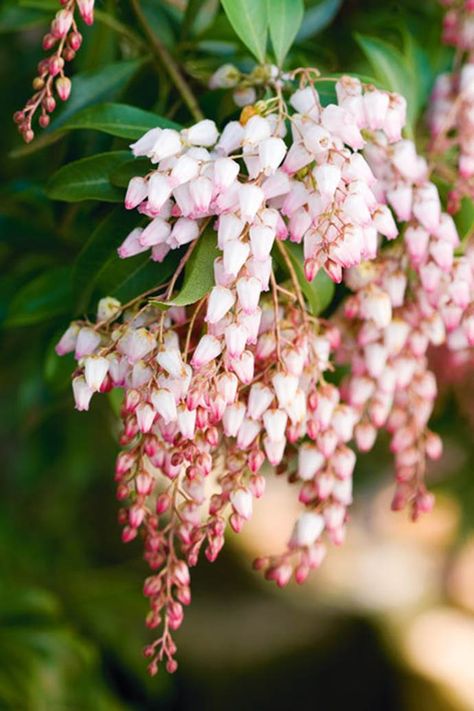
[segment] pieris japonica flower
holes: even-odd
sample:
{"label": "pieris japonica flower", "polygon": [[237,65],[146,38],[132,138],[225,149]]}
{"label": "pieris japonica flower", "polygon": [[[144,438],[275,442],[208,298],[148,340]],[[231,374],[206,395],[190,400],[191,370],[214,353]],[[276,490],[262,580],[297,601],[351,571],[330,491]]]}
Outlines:
{"label": "pieris japonica flower", "polygon": [[[264,495],[266,473],[273,467],[296,487],[301,508],[285,551],[256,560],[255,566],[281,587],[293,577],[300,583],[323,561],[328,543],[341,544],[345,539],[356,456],[352,442],[360,452],[371,450],[380,429],[389,431],[396,468],[395,510],[410,505],[414,519],[434,503],[424,484],[426,460],[441,456],[441,440],[427,427],[436,395],[436,381],[428,366],[428,346],[474,343],[473,286],[474,259],[454,253],[460,242],[452,217],[443,212],[437,189],[413,142],[402,137],[407,105],[402,97],[362,84],[357,78],[343,77],[336,83],[337,104],[322,105],[315,86],[306,77],[297,88],[290,74],[287,88],[279,74],[268,68],[269,86],[279,80],[280,98],[245,107],[239,121],[231,121],[220,130],[208,119],[182,130],[153,128],[131,146],[133,154],[150,159],[149,174],[131,178],[124,203],[148,220],[125,237],[117,252],[124,258],[149,249],[153,260],[162,261],[170,250],[181,249],[181,261],[157,305],[143,296],[123,308],[116,300],[102,300],[96,323],[72,323],[57,345],[57,353],[75,352],[77,366],[72,383],[77,410],[87,409],[95,392],[123,389],[121,451],[117,460],[116,477],[123,541],[132,541],[141,532],[151,573],[143,589],[152,606],[146,624],[163,632],[144,650],[154,674],[162,661],[170,672],[177,668],[172,632],[180,626],[190,597],[188,566],[196,565],[201,551],[213,562],[222,548],[227,524],[238,533],[253,514],[253,499]],[[218,251],[213,264],[214,285],[194,304],[172,305],[183,270],[202,243],[204,231]],[[346,282],[336,314],[327,321],[309,312],[303,275],[311,282],[322,269],[333,282]],[[213,84],[239,87],[230,67],[214,74]],[[348,365],[348,374],[340,385],[329,381],[335,362]],[[287,241],[301,246],[302,263],[297,272]]]}

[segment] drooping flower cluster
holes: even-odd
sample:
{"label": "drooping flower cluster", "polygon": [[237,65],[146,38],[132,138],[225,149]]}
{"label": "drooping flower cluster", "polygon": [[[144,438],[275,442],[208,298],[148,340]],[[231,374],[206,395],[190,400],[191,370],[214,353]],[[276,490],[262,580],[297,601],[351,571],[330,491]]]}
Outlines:
{"label": "drooping flower cluster", "polygon": [[447,44],[455,46],[460,50],[469,52],[474,49],[474,4],[473,0],[441,0],[442,5],[448,8],[443,19],[443,41]]}
{"label": "drooping flower cluster", "polygon": [[404,223],[403,244],[383,254],[374,262],[347,272],[346,283],[356,293],[345,303],[345,316],[356,324],[348,329],[345,358],[350,358],[351,376],[346,384],[348,401],[363,413],[356,435],[357,446],[364,452],[372,447],[378,428],[385,427],[392,435],[391,448],[396,457],[397,487],[392,506],[398,510],[410,502],[414,518],[432,506],[432,497],[427,494],[423,480],[427,457],[433,459],[441,455],[441,441],[427,429],[437,391],[435,378],[428,369],[427,352],[429,346],[439,346],[446,342],[454,348],[474,343],[473,300],[474,274],[470,260],[465,256],[455,257],[454,250],[460,243],[452,217],[442,211],[437,189],[429,180],[426,161],[417,154],[413,142],[405,140],[391,147],[379,135],[367,150],[367,158],[399,222]]}
{"label": "drooping flower cluster", "polygon": [[[356,416],[354,409],[339,402],[337,387],[325,383],[323,373],[328,369],[330,353],[339,340],[336,329],[319,326],[286,296],[276,310],[272,301],[264,301],[248,358],[252,360],[252,371],[231,368],[231,353],[220,356],[206,345],[223,337],[201,334],[206,325],[203,316],[193,317],[182,308],[170,308],[165,315],[152,306],[125,313],[120,320],[121,306],[113,298],[100,301],[97,325],[73,323],[56,347],[60,354],[74,350],[79,365],[72,382],[77,409],[86,410],[94,393],[124,388],[122,450],[116,465],[117,499],[128,502],[119,515],[125,542],[132,541],[140,530],[144,539],[145,557],[154,574],[145,581],[144,593],[150,598],[151,610],[146,622],[152,629],[161,625],[161,636],[145,650],[153,673],[164,658],[169,671],[176,669],[175,648],[169,632],[182,624],[183,606],[190,602],[188,565],[194,565],[203,546],[208,559],[215,560],[223,544],[227,519],[236,532],[252,514],[252,498],[263,494],[266,482],[260,471],[265,460],[286,470],[293,451],[298,455],[297,477],[301,484],[301,501],[311,509],[297,521],[290,545],[299,582],[321,561],[324,548],[319,539],[325,529],[332,541],[342,542],[346,507],[351,501],[351,477],[356,457],[346,444],[351,438]],[[267,566],[267,576],[282,584],[288,582],[294,567],[280,562]],[[306,434],[311,442],[298,448]]]}
{"label": "drooping flower cluster", "polygon": [[[195,305],[163,309],[140,298],[129,308],[109,298],[100,302],[96,323],[74,322],[57,345],[58,354],[73,351],[79,364],[72,382],[77,409],[86,410],[94,393],[120,387],[124,392],[122,450],[117,460],[116,477],[124,542],[142,534],[151,574],[144,587],[151,604],[148,625],[161,630],[157,640],[145,650],[153,674],[162,660],[171,672],[177,667],[171,632],[182,623],[183,608],[190,600],[188,566],[196,564],[201,549],[213,561],[222,547],[227,520],[236,532],[252,514],[252,497],[264,494],[264,462],[297,483],[302,510],[284,553],[256,560],[256,567],[281,586],[294,576],[299,583],[323,560],[326,540],[338,544],[344,540],[347,509],[352,500],[352,477],[356,456],[348,445],[353,438],[361,452],[370,449],[380,428],[390,431],[398,470],[394,509],[410,503],[414,517],[433,505],[424,485],[425,459],[441,456],[441,440],[427,429],[437,386],[427,366],[426,349],[452,339],[474,340],[472,309],[472,261],[453,255],[459,239],[452,219],[441,211],[438,193],[412,142],[402,139],[406,101],[345,76],[336,85],[337,103],[322,107],[310,71],[305,69],[300,86],[285,103],[282,84],[275,83],[275,98],[244,108],[240,121],[230,121],[219,134],[213,121],[204,120],[185,130],[152,129],[131,147],[136,156],[148,156],[153,167],[147,176],[131,178],[124,204],[147,218],[146,226],[134,229],[117,250],[123,258],[151,249],[151,259],[162,262],[170,250],[185,247],[181,264],[160,299],[170,302],[182,268],[204,233],[214,229],[220,255],[214,262],[215,286]],[[304,273],[310,282],[322,268],[336,284],[343,280],[353,292],[338,315],[338,327],[309,314],[286,240],[303,245]],[[335,359],[351,366],[348,378],[340,387],[329,376]],[[280,256],[280,273],[272,260],[272,251]]]}
{"label": "drooping flower cluster", "polygon": [[448,209],[453,213],[459,210],[462,198],[466,196],[473,200],[474,194],[474,44],[474,3],[469,2],[443,2],[448,8],[444,20],[444,42],[457,46],[457,52],[452,71],[441,74],[437,79],[433,90],[427,117],[432,139],[430,150],[431,158],[435,168],[443,178],[453,185],[448,198]]}
{"label": "drooping flower cluster", "polygon": [[[135,155],[146,156],[158,167],[144,178],[136,177],[130,181],[125,202],[127,209],[136,208],[153,220],[144,228],[133,229],[118,251],[124,257],[152,248],[152,258],[160,261],[170,250],[198,238],[202,219],[218,217],[218,243],[223,252],[223,262],[216,265],[218,284],[223,286],[237,275],[244,264],[249,274],[260,280],[262,289],[268,288],[270,253],[275,236],[304,244],[306,274],[310,282],[321,266],[336,283],[342,280],[342,269],[376,257],[378,233],[392,240],[398,233],[391,211],[376,199],[372,189],[375,179],[360,151],[367,144],[360,130],[382,130],[390,142],[399,141],[405,120],[406,104],[400,96],[361,86],[360,80],[344,77],[337,85],[338,103],[323,108],[313,84],[293,93],[289,102],[293,113],[271,101],[245,113],[243,122],[231,121],[219,137],[213,121],[205,120],[181,132],[171,129],[153,129],[131,147]],[[286,133],[285,118],[290,119],[292,143],[288,149],[283,139]],[[243,161],[247,173],[240,175],[239,157]]]}
{"label": "drooping flower cluster", "polygon": [[65,75],[65,63],[73,60],[82,43],[82,36],[78,29],[75,16],[77,10],[85,23],[89,25],[93,23],[94,0],[59,0],[62,7],[56,14],[51,24],[49,32],[43,36],[43,49],[48,52],[54,49],[53,53],[38,64],[38,73],[33,82],[34,93],[23,109],[14,113],[14,119],[19,131],[26,143],[30,142],[34,139],[33,119],[37,111],[41,111],[38,122],[43,129],[50,124],[50,115],[56,107],[56,95],[64,102],[69,98],[71,90],[71,80]]}

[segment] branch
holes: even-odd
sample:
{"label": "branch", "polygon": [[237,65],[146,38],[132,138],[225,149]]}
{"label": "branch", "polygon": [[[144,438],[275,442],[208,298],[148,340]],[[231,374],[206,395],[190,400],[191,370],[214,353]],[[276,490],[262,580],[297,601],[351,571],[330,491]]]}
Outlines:
{"label": "branch", "polygon": [[152,30],[149,25],[140,5],[139,0],[130,0],[136,16],[151,44],[152,50],[154,54],[161,64],[166,70],[181,95],[191,114],[196,121],[200,121],[204,118],[197,101],[191,89],[181,74],[178,66],[166,47]]}

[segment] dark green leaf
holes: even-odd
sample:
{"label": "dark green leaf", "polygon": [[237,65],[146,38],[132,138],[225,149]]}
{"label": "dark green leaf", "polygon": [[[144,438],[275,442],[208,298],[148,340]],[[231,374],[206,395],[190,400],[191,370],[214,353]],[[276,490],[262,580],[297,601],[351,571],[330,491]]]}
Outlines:
{"label": "dark green leaf", "polygon": [[308,39],[321,31],[330,24],[336,15],[342,4],[342,0],[321,0],[316,5],[310,8],[305,12],[302,24],[297,34],[296,41],[299,42]]}
{"label": "dark green leaf", "polygon": [[23,326],[38,323],[68,311],[70,307],[71,297],[71,271],[69,267],[57,267],[51,269],[35,278],[23,287],[12,300],[5,322],[5,326]]}
{"label": "dark green leaf", "polygon": [[72,273],[73,290],[78,311],[84,310],[88,305],[91,293],[99,280],[103,271],[110,267],[110,262],[118,261],[117,249],[127,235],[139,222],[139,217],[136,212],[127,211],[122,207],[115,207],[96,228],[77,257]]}
{"label": "dark green leaf", "polygon": [[161,305],[173,306],[184,306],[192,304],[196,302],[208,293],[214,285],[214,261],[219,255],[216,245],[216,235],[215,231],[212,227],[208,227],[200,237],[186,267],[182,289],[172,301],[166,302],[155,302]]}
{"label": "dark green leaf", "polygon": [[83,109],[72,117],[63,125],[62,129],[92,129],[122,138],[134,140],[139,138],[148,130],[155,127],[180,129],[181,125],[150,112],[124,104],[104,103]]}
{"label": "dark green leaf", "polygon": [[125,162],[122,164],[110,174],[110,179],[113,185],[120,187],[127,187],[130,180],[136,176],[144,176],[150,171],[151,165],[148,158],[136,158]]}
{"label": "dark green leaf", "polygon": [[[313,315],[319,315],[331,302],[334,294],[335,286],[331,279],[327,275],[321,268],[312,282],[308,282],[305,277],[304,270],[303,254],[300,246],[287,241],[285,247],[296,273],[300,287],[309,305]],[[282,259],[278,257],[278,261],[286,268]]]}
{"label": "dark green leaf", "polygon": [[468,239],[470,237],[474,234],[474,201],[468,197],[462,198],[461,208],[455,217],[455,220],[459,235],[462,240]]}
{"label": "dark green leaf", "polygon": [[[100,278],[98,285],[103,293],[109,294],[117,298],[122,302],[126,302],[154,288],[158,291],[161,285],[172,275],[176,268],[179,260],[179,250],[173,250],[162,263],[151,261],[148,253],[122,260],[118,256],[110,259]],[[101,285],[109,285],[104,290]]]}
{"label": "dark green leaf", "polygon": [[304,11],[304,5],[303,0],[268,0],[268,10],[269,32],[278,66],[281,67],[302,23]]}
{"label": "dark green leaf", "polygon": [[268,21],[267,10],[267,0],[220,0],[223,6],[227,16],[234,30],[241,40],[257,59],[260,63],[264,63],[265,59],[267,40]]}
{"label": "dark green leaf", "polygon": [[10,0],[3,5],[0,9],[0,34],[4,33],[15,32],[31,28],[37,25],[45,22],[45,14],[39,10],[19,7],[17,3]]}
{"label": "dark green leaf", "polygon": [[68,164],[59,169],[52,177],[47,186],[47,194],[51,199],[69,202],[75,202],[89,199],[110,202],[120,202],[123,198],[123,192],[118,188],[112,185],[109,177],[112,171],[128,159],[131,154],[127,151],[115,151],[97,155],[79,160]]}

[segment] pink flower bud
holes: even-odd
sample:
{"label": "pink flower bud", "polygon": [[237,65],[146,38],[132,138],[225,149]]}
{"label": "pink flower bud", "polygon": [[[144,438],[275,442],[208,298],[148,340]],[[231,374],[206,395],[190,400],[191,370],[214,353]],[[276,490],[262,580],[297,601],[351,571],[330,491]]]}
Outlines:
{"label": "pink flower bud", "polygon": [[279,406],[283,409],[288,405],[295,396],[298,385],[298,377],[290,374],[278,373],[272,377],[272,383],[278,399]]}
{"label": "pink flower bud", "polygon": [[90,401],[94,392],[85,381],[84,377],[80,376],[73,379],[72,384],[74,398],[75,402],[75,406],[78,411],[88,410]]}
{"label": "pink flower bud", "polygon": [[260,170],[267,175],[274,173],[282,161],[286,153],[286,144],[281,138],[273,137],[269,137],[260,142],[258,146],[258,151]]}
{"label": "pink flower bud", "polygon": [[76,347],[77,338],[80,329],[78,325],[74,323],[72,323],[65,332],[55,347],[56,353],[61,356],[74,351]]}
{"label": "pink flower bud", "polygon": [[298,449],[298,476],[305,481],[312,479],[315,475],[323,466],[325,462],[325,458],[318,448],[312,445],[304,444]]}
{"label": "pink flower bud", "polygon": [[251,493],[248,489],[242,488],[230,493],[230,501],[236,513],[244,519],[247,520],[251,519],[253,508],[253,501]]}
{"label": "pink flower bud", "polygon": [[263,416],[263,420],[266,432],[270,441],[280,442],[285,439],[285,434],[288,418],[287,414],[282,410],[277,409],[275,410],[267,410]]}
{"label": "pink flower bud", "polygon": [[238,279],[236,286],[240,306],[245,313],[251,314],[257,309],[261,291],[261,285],[259,280],[254,277],[242,277]]}
{"label": "pink flower bud", "polygon": [[264,437],[263,442],[264,447],[267,458],[269,462],[272,466],[277,466],[282,461],[285,449],[286,443],[286,438],[279,441],[273,441],[268,437]]}
{"label": "pink flower bud", "polygon": [[294,547],[305,546],[311,546],[320,537],[324,530],[325,526],[325,522],[322,516],[318,513],[308,512],[301,515],[296,524],[291,539],[291,543]]}
{"label": "pink flower bud", "polygon": [[254,383],[250,389],[248,401],[248,407],[247,411],[250,418],[255,420],[259,420],[270,405],[274,398],[273,392],[266,386],[261,383]]}
{"label": "pink flower bud", "polygon": [[84,366],[84,373],[87,384],[93,391],[99,391],[106,377],[109,367],[109,362],[106,357],[93,356],[85,357]]}
{"label": "pink flower bud", "polygon": [[70,33],[68,40],[69,46],[70,46],[72,50],[77,51],[79,50],[82,44],[82,35],[78,32],[75,31]]}
{"label": "pink flower bud", "polygon": [[177,411],[175,398],[171,391],[165,388],[162,388],[157,390],[153,390],[150,396],[151,401],[155,410],[163,419],[165,423],[175,422],[177,419]]}
{"label": "pink flower bud", "polygon": [[222,286],[215,286],[210,293],[208,299],[208,304],[206,317],[206,321],[211,324],[215,324],[225,316],[235,303],[235,295],[233,291]]}
{"label": "pink flower bud", "polygon": [[82,18],[87,25],[92,25],[94,20],[93,12],[94,10],[94,0],[77,0],[77,5]]}
{"label": "pink flower bud", "polygon": [[239,185],[238,196],[241,217],[244,221],[251,222],[253,221],[258,210],[264,201],[265,197],[261,188],[254,184],[247,183]]}
{"label": "pink flower bud", "polygon": [[128,185],[127,192],[125,198],[125,205],[126,209],[132,209],[136,207],[147,197],[148,189],[147,183],[144,178],[138,176],[131,179]]}
{"label": "pink flower bud", "polygon": [[171,504],[171,499],[168,493],[162,493],[157,497],[156,506],[156,514],[160,515],[167,511]]}
{"label": "pink flower bud", "polygon": [[231,365],[232,369],[242,383],[247,384],[253,380],[254,374],[254,354],[248,350],[243,352],[241,356],[232,360]]}
{"label": "pink flower bud", "polygon": [[207,119],[205,119],[182,131],[183,138],[188,143],[195,146],[203,146],[208,147],[213,145],[216,143],[218,136],[218,132],[214,121]]}
{"label": "pink flower bud", "polygon": [[73,15],[71,11],[67,10],[60,10],[56,15],[54,20],[52,24],[52,33],[55,37],[60,38],[65,37],[68,33],[72,23],[73,19]]}
{"label": "pink flower bud", "polygon": [[244,352],[247,341],[248,335],[246,328],[238,324],[231,324],[230,326],[226,327],[224,335],[228,354],[232,359],[239,358],[242,354]]}
{"label": "pink flower bud", "polygon": [[133,364],[139,360],[143,359],[147,355],[156,347],[156,342],[155,337],[144,328],[137,329],[128,329],[118,342],[117,347],[120,353],[126,356],[130,364]]}
{"label": "pink flower bud", "polygon": [[[62,76],[57,79],[55,84],[58,95],[61,100],[65,101],[69,98],[71,90],[71,82],[69,78]],[[51,75],[54,76],[54,74]]]}
{"label": "pink flower bud", "polygon": [[229,275],[236,277],[248,257],[250,252],[250,248],[248,244],[240,241],[239,239],[233,239],[225,242],[223,249],[223,261],[225,272]]}
{"label": "pink flower bud", "polygon": [[196,368],[200,368],[205,365],[206,365],[219,356],[222,350],[221,342],[216,337],[209,335],[203,335],[201,338],[195,350],[191,361],[191,365]]}

